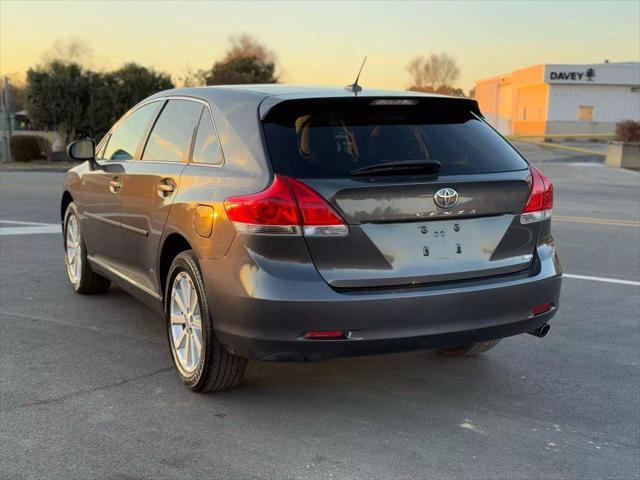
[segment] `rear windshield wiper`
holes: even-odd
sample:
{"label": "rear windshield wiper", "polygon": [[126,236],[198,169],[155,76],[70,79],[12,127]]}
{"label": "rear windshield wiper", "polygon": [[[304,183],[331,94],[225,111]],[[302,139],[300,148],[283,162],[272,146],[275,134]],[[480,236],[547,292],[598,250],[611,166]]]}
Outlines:
{"label": "rear windshield wiper", "polygon": [[419,161],[404,161],[380,163],[352,170],[349,175],[353,176],[386,175],[434,174],[438,172],[442,166],[440,161],[435,160],[423,160]]}

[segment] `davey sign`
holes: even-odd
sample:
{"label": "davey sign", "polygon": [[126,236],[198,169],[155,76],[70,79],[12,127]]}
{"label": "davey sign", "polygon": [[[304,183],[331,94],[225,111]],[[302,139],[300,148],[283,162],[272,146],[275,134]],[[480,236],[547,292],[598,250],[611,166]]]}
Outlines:
{"label": "davey sign", "polygon": [[596,74],[595,70],[592,68],[587,68],[586,70],[576,71],[565,71],[549,70],[549,81],[555,81],[580,82],[587,81],[591,82],[595,80]]}

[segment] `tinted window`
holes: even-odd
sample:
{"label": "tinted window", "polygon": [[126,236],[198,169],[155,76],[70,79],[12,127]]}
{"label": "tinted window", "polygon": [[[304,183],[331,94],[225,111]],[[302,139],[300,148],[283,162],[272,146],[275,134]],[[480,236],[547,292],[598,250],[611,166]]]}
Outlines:
{"label": "tinted window", "polygon": [[112,131],[105,150],[103,158],[106,160],[130,160],[134,158],[136,151],[149,124],[162,102],[152,102],[136,110],[131,114],[118,126]]}
{"label": "tinted window", "polygon": [[466,100],[434,98],[418,99],[394,99],[351,98],[283,102],[272,109],[264,120],[264,130],[271,160],[276,172],[300,178],[347,177],[352,170],[381,163],[401,161],[439,160],[442,165],[440,175],[487,173],[523,169],[527,167],[526,162],[492,129],[474,115],[477,110],[476,103]]}
{"label": "tinted window", "polygon": [[196,127],[203,108],[201,103],[184,100],[170,100],[162,111],[152,130],[143,154],[142,159],[148,160],[181,162],[187,158]]}
{"label": "tinted window", "polygon": [[220,165],[223,163],[222,151],[214,127],[208,108],[204,108],[196,136],[196,141],[194,145],[192,160],[193,162]]}

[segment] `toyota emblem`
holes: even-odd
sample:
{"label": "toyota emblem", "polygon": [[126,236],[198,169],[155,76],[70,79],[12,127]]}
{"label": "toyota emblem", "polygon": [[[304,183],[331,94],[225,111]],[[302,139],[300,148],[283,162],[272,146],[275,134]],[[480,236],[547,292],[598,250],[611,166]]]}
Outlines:
{"label": "toyota emblem", "polygon": [[437,206],[444,209],[454,208],[459,202],[459,195],[457,191],[451,188],[443,188],[434,193],[434,201]]}

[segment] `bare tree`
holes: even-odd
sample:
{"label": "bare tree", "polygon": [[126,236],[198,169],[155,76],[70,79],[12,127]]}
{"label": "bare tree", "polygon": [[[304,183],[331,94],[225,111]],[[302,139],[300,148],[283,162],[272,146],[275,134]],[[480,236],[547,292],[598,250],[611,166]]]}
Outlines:
{"label": "bare tree", "polygon": [[276,54],[249,34],[240,34],[229,37],[230,45],[222,60],[216,61],[211,68],[197,71],[187,71],[178,81],[184,86],[260,83],[278,83],[279,75],[276,71]]}
{"label": "bare tree", "polygon": [[254,57],[261,62],[267,64],[276,64],[276,57],[272,50],[271,50],[249,34],[238,34],[230,37],[230,47],[228,50],[224,59],[226,61],[242,58]]}
{"label": "bare tree", "polygon": [[190,69],[186,69],[186,72],[178,77],[177,81],[177,85],[183,87],[194,87],[201,86],[205,85],[205,71],[201,69],[196,71]]}
{"label": "bare tree", "polygon": [[445,53],[438,54],[433,54],[426,58],[422,56],[418,56],[411,61],[407,68],[412,77],[413,84],[411,89],[418,90],[433,90],[444,87],[452,87],[453,83],[458,79],[460,71],[454,58]]}
{"label": "bare tree", "polygon": [[86,66],[90,61],[92,54],[92,50],[85,41],[75,37],[70,37],[65,39],[58,39],[53,43],[52,47],[45,52],[42,57],[45,64],[51,64],[57,62],[64,64],[76,64]]}

